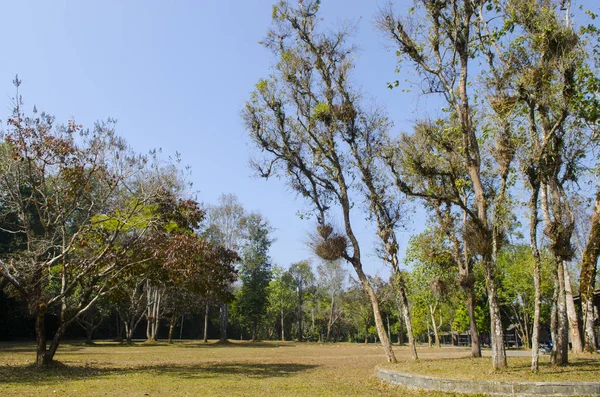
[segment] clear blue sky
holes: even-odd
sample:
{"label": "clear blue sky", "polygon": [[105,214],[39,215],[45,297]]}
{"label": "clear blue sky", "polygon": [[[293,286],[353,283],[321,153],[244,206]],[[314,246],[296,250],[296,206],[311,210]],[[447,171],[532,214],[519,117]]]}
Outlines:
{"label": "clear blue sky", "polygon": [[[275,263],[283,266],[311,256],[305,245],[307,233],[314,226],[312,222],[300,220],[295,213],[306,205],[279,181],[254,178],[248,166],[252,151],[240,118],[240,111],[258,79],[267,76],[273,59],[270,53],[258,44],[269,28],[273,0],[158,1],[124,0],[83,1],[71,0],[34,1],[16,0],[2,2],[0,9],[3,19],[0,29],[2,60],[0,64],[0,118],[5,119],[10,112],[14,88],[11,82],[17,72],[23,81],[21,92],[27,108],[36,107],[57,116],[62,123],[73,117],[80,123],[90,127],[95,120],[110,117],[118,119],[117,131],[139,152],[161,147],[166,154],[180,152],[184,163],[192,166],[192,179],[202,202],[214,204],[221,193],[236,193],[246,208],[262,212],[276,229],[276,242],[271,253]],[[334,26],[348,20],[357,22],[358,30],[354,38],[360,49],[355,76],[356,84],[388,110],[398,129],[408,129],[411,121],[435,109],[425,109],[428,99],[386,88],[386,82],[396,80],[394,51],[386,49],[386,40],[373,28],[372,19],[383,1],[345,0],[322,0],[322,9],[326,24]],[[372,233],[362,216],[357,216],[361,240],[367,251],[365,262],[369,273],[388,274],[385,266],[369,252],[373,245]],[[397,0],[398,9],[407,8],[411,1]],[[418,216],[415,229],[420,230],[423,222]],[[409,234],[403,234],[403,249]]]}

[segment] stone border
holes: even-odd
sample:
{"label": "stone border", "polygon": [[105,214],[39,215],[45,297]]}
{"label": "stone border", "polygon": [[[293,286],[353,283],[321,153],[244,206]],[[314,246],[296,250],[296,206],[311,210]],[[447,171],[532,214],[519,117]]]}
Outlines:
{"label": "stone border", "polygon": [[457,380],[401,373],[389,370],[376,368],[376,377],[393,384],[404,386],[409,388],[473,394],[484,394],[498,396],[600,396],[600,382],[512,382],[490,381]]}

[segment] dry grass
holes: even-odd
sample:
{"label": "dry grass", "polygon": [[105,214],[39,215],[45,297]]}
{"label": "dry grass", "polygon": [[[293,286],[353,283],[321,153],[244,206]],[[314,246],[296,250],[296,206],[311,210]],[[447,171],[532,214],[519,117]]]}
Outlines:
{"label": "dry grass", "polygon": [[[121,345],[114,343],[99,343],[92,347],[79,344],[66,344],[60,347],[56,358],[61,365],[45,370],[32,367],[35,347],[31,344],[0,344],[0,396],[271,396],[445,396],[449,394],[412,391],[383,383],[373,376],[375,367],[386,363],[380,346],[355,344],[276,343],[272,342],[227,344],[183,342],[171,345],[161,344],[145,344]],[[489,380],[489,359],[478,360],[456,359],[469,353],[463,349],[420,349],[420,363],[410,363],[409,354],[406,348],[394,347],[398,358],[403,361],[395,367],[401,371],[421,372],[427,369],[431,375],[466,373],[476,373]],[[598,366],[585,364],[569,371],[576,379],[599,378]],[[455,357],[452,361],[430,359],[440,357]],[[507,372],[505,376],[512,376],[520,371],[515,369],[514,373]],[[574,375],[585,370],[586,375]],[[522,361],[512,359],[511,364]]]}
{"label": "dry grass", "polygon": [[571,355],[569,365],[565,367],[555,367],[551,365],[549,356],[540,356],[539,373],[530,372],[531,357],[508,357],[508,368],[500,371],[493,371],[489,358],[478,359],[450,357],[433,359],[422,359],[417,362],[407,361],[396,364],[385,364],[383,367],[401,372],[425,375],[434,377],[458,379],[523,382],[600,382],[600,356],[596,355],[581,354],[576,356]]}
{"label": "dry grass", "polygon": [[[130,346],[111,343],[99,343],[94,346],[67,344],[60,347],[56,357],[61,364],[54,368],[43,370],[32,367],[34,345],[0,344],[0,395],[6,396],[262,396],[423,396],[432,394],[406,390],[383,383],[374,377],[374,368],[385,361],[382,348],[378,345],[293,343],[232,343],[224,345],[184,342],[171,345],[159,344],[150,345],[134,344]],[[400,359],[409,355],[405,348],[395,348]]]}

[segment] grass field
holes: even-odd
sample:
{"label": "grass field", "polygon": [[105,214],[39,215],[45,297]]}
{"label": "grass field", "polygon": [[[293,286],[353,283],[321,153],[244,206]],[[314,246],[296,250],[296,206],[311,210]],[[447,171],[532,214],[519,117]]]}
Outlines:
{"label": "grass field", "polygon": [[492,371],[490,358],[477,359],[465,358],[439,358],[435,360],[420,360],[416,362],[408,361],[397,364],[386,364],[381,367],[401,372],[425,375],[434,377],[471,380],[507,381],[518,382],[600,382],[600,359],[598,355],[581,354],[569,357],[569,365],[564,367],[555,367],[551,365],[549,356],[540,356],[539,373],[530,373],[531,357],[508,357],[508,368],[500,371]]}
{"label": "grass field", "polygon": [[[35,347],[31,344],[0,344],[0,396],[262,396],[429,396],[437,394],[412,391],[388,385],[375,378],[374,369],[385,362],[382,349],[377,345],[347,344],[281,343],[268,342],[252,343],[206,344],[181,341],[172,345],[160,344],[148,345],[144,344],[122,345],[114,343],[97,343],[94,347],[77,344],[65,344],[59,348],[56,358],[61,364],[54,368],[43,370],[32,367]],[[425,364],[427,359],[442,357],[463,357],[469,353],[464,350],[423,348],[419,352]],[[409,360],[407,348],[395,347],[399,360]],[[411,368],[416,366],[400,363],[395,369]],[[478,365],[489,366],[489,360],[485,359]]]}

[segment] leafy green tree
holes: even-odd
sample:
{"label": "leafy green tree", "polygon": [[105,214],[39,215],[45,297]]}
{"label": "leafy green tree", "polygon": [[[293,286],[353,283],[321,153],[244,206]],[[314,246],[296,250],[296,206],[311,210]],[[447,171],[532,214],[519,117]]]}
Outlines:
{"label": "leafy green tree", "polygon": [[[219,198],[219,204],[208,207],[208,226],[204,233],[210,240],[222,245],[226,248],[238,252],[244,238],[244,228],[243,224],[246,216],[246,211],[235,194],[222,194]],[[227,339],[227,328],[229,320],[229,307],[227,301],[222,301],[219,306],[220,322],[220,342],[225,342]]]}
{"label": "leafy green tree", "polygon": [[348,316],[353,319],[354,325],[359,332],[359,334],[364,335],[364,343],[368,343],[369,337],[372,336],[372,332],[374,328],[373,323],[373,317],[372,308],[368,299],[360,285],[356,280],[351,279],[350,286],[345,295],[346,299]]}
{"label": "leafy green tree", "polygon": [[292,313],[297,306],[297,295],[295,291],[293,278],[289,271],[285,271],[281,268],[276,266],[273,269],[273,277],[268,286],[268,299],[269,305],[268,307],[272,318],[279,318],[281,330],[281,341],[285,341],[285,320],[288,315]]}
{"label": "leafy green tree", "polygon": [[455,263],[452,256],[445,248],[439,234],[437,234],[430,229],[423,233],[410,239],[406,257],[407,264],[411,265],[411,271],[409,279],[409,288],[414,305],[426,308],[428,318],[425,323],[431,324],[437,347],[441,347],[440,328],[444,322],[442,312],[451,301],[451,297],[455,290],[456,280]]}
{"label": "leafy green tree", "polygon": [[321,296],[323,304],[325,308],[324,316],[326,321],[326,341],[330,340],[332,328],[344,314],[343,305],[343,297],[344,285],[347,277],[347,273],[339,260],[337,261],[324,261],[317,267],[318,275],[318,284],[322,292]]}
{"label": "leafy green tree", "polygon": [[236,296],[235,310],[234,315],[241,324],[250,328],[253,341],[257,339],[259,327],[267,309],[268,303],[268,293],[267,289],[272,276],[269,249],[274,240],[270,236],[272,230],[265,218],[254,212],[243,219],[243,226],[245,230],[244,242],[242,246],[242,259],[240,267],[240,277],[242,284]]}
{"label": "leafy green tree", "polygon": [[[530,276],[535,265],[531,250],[528,246],[517,245],[505,247],[498,258],[501,288],[499,298],[506,312],[507,316],[516,327],[521,339],[529,348],[533,329],[533,320],[535,313],[535,285],[531,283]],[[543,324],[549,320],[550,309],[552,305],[552,294],[553,284],[551,274],[553,264],[548,255],[542,256],[540,273],[541,279],[541,305],[540,320]]]}
{"label": "leafy green tree", "polygon": [[303,308],[306,295],[314,285],[315,281],[315,277],[312,271],[310,260],[305,260],[294,263],[289,267],[289,272],[293,280],[293,283],[296,290],[298,302],[297,307],[298,332],[297,339],[301,342],[304,338],[303,329],[303,324],[304,312]]}

